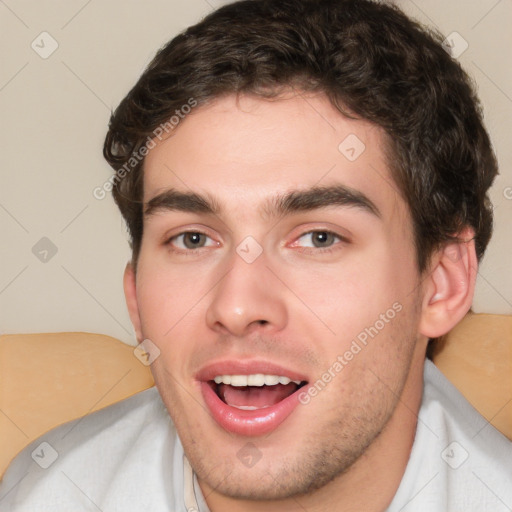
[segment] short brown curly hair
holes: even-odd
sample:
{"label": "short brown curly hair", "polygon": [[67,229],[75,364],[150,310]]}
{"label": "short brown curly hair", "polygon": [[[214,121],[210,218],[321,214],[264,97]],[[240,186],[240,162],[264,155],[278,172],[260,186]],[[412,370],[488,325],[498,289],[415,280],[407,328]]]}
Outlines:
{"label": "short brown curly hair", "polygon": [[426,270],[431,253],[452,239],[466,226],[474,228],[477,257],[482,257],[492,232],[492,209],[487,193],[497,173],[497,163],[482,118],[481,108],[468,76],[442,46],[442,36],[421,26],[407,17],[396,7],[369,0],[243,0],[222,7],[176,37],[160,50],[132,89],[112,115],[104,146],[104,156],[118,174],[112,194],[127,224],[131,239],[133,261],[136,266],[143,233],[143,158],[129,171],[119,172],[154,134],[154,130],[193,98],[199,106],[223,95],[245,93],[271,98],[289,86],[305,91],[324,93],[339,110],[372,122],[384,129],[390,142],[388,154],[390,170],[399,190],[411,211],[419,271]]}

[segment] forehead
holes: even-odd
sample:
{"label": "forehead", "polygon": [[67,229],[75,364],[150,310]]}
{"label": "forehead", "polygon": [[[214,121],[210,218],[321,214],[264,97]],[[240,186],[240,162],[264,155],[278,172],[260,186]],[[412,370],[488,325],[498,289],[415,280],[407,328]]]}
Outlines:
{"label": "forehead", "polygon": [[325,96],[295,93],[275,99],[264,99],[252,96],[227,96],[195,109],[183,119],[169,137],[159,142],[147,155],[144,167],[144,203],[168,189],[198,193],[215,199],[224,209],[238,211],[253,210],[277,195],[296,190],[340,184],[362,193],[372,200],[385,217],[395,216],[398,209],[401,213],[401,223],[407,209],[389,172],[386,148],[386,136],[380,128],[364,120],[349,119],[334,108]]}

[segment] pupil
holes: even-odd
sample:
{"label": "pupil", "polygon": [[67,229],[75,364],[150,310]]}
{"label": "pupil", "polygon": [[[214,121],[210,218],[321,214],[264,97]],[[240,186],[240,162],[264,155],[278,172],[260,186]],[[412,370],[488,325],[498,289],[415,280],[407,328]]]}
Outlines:
{"label": "pupil", "polygon": [[316,232],[313,239],[314,241],[314,245],[317,246],[321,246],[328,245],[332,238],[332,234],[327,232]]}
{"label": "pupil", "polygon": [[202,245],[202,234],[200,233],[187,233],[184,238],[184,242],[186,247],[191,248],[196,248],[201,245]]}

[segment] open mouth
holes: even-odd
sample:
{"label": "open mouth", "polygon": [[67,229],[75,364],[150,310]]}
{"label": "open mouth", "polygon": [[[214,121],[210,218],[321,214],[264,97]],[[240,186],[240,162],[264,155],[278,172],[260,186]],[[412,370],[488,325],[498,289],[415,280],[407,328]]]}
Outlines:
{"label": "open mouth", "polygon": [[[305,375],[265,360],[225,360],[213,362],[201,369],[195,377],[199,385],[203,399],[212,419],[224,430],[238,435],[249,436],[258,436],[267,434],[277,429],[300,405],[299,397],[301,388],[309,384]],[[302,408],[295,415],[309,414],[309,410]]]}
{"label": "open mouth", "polygon": [[223,403],[229,406],[240,410],[253,411],[269,408],[279,403],[289,397],[308,383],[304,381],[292,380],[285,376],[261,374],[252,374],[248,375],[218,375],[208,382],[209,385]]}
{"label": "open mouth", "polygon": [[287,377],[276,375],[265,375],[261,373],[250,375],[218,375],[212,380],[208,382],[219,398],[227,405],[245,411],[254,411],[260,409],[265,409],[277,404],[297,391],[297,390],[306,385],[305,381],[292,380]]}

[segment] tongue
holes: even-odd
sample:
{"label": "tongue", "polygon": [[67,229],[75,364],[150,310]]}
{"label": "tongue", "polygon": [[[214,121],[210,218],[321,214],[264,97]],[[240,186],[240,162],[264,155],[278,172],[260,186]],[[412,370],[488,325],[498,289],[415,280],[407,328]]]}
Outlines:
{"label": "tongue", "polygon": [[296,383],[290,383],[286,385],[279,384],[271,386],[264,385],[260,387],[256,386],[236,387],[230,385],[220,384],[218,390],[219,397],[226,403],[231,406],[237,407],[260,408],[268,407],[276,404],[284,399],[296,391],[297,387]]}

